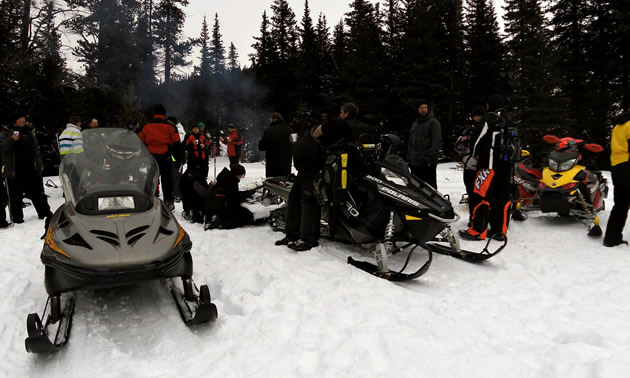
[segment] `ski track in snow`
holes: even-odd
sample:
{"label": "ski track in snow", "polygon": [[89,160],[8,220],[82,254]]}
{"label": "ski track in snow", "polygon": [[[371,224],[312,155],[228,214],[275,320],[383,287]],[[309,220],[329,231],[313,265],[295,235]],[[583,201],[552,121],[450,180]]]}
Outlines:
{"label": "ski track in snow", "polygon": [[[165,283],[158,281],[108,290],[78,292],[71,336],[64,350],[49,356],[28,354],[24,347],[26,314],[42,311],[47,297],[43,283],[44,268],[39,259],[43,224],[31,207],[25,208],[25,223],[0,232],[0,249],[5,260],[0,267],[0,284],[5,298],[0,303],[0,331],[5,358],[0,371],[0,377],[78,377],[93,376],[124,377],[223,376],[232,377],[379,377],[383,376],[498,377],[630,377],[630,329],[627,324],[630,313],[630,247],[603,248],[601,238],[588,238],[586,226],[578,220],[532,213],[526,222],[511,222],[508,245],[501,254],[481,264],[472,264],[437,254],[427,274],[409,283],[393,283],[373,277],[345,263],[348,256],[371,260],[371,251],[326,240],[309,252],[297,253],[273,243],[282,236],[263,224],[232,230],[203,231],[202,225],[181,221],[193,240],[194,278],[197,285],[208,284],[219,313],[218,322],[189,328],[184,325]],[[466,227],[468,207],[457,203],[464,189],[460,170],[450,163],[439,165],[438,183],[441,193],[448,194],[461,217],[453,230]],[[240,188],[252,187],[263,180],[263,164],[245,164],[248,173]],[[61,189],[46,188],[53,210],[63,202]],[[599,215],[604,230],[613,199],[607,198],[607,210]],[[418,267],[428,256],[419,249],[412,260]],[[464,248],[481,250],[481,242],[461,242]],[[218,171],[228,162],[220,157]],[[180,218],[181,204],[177,204],[176,215]]]}

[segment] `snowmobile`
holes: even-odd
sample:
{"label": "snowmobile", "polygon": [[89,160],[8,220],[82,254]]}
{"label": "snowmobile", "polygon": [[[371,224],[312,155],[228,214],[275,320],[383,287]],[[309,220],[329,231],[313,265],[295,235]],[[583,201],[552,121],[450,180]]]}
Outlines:
{"label": "snowmobile", "polygon": [[[394,153],[401,142],[396,135],[384,135],[378,144],[350,145],[346,144],[335,146],[327,150],[325,165],[314,182],[315,194],[322,209],[320,234],[332,240],[355,244],[371,246],[376,264],[348,257],[348,263],[378,277],[393,281],[412,280],[426,273],[432,261],[432,252],[453,256],[468,261],[482,261],[499,253],[507,243],[507,238],[503,239],[500,247],[492,253],[487,249],[491,239],[481,253],[461,250],[456,234],[452,232],[451,225],[459,219],[452,206],[449,199],[411,173],[406,162]],[[272,192],[287,200],[293,183],[289,179],[268,178],[264,184]],[[406,273],[413,251],[420,246],[428,252],[428,260],[416,270]],[[285,207],[272,211],[269,224],[276,232],[285,230]],[[409,251],[401,269],[390,269],[391,257],[405,250]]]}
{"label": "snowmobile", "polygon": [[549,165],[541,170],[533,167],[527,158],[515,168],[514,181],[518,187],[520,198],[518,206],[523,211],[539,210],[545,213],[555,213],[576,217],[591,223],[588,236],[601,236],[602,232],[597,213],[603,210],[605,205],[604,200],[607,196],[608,192],[607,180],[602,176],[601,172],[587,167],[592,165],[589,159],[584,158],[585,153],[598,153],[604,150],[599,144],[585,144],[583,140],[569,137],[561,138],[547,134],[542,138],[547,143],[555,145],[554,150],[549,153],[548,159]]}
{"label": "snowmobile", "polygon": [[217,310],[211,299],[207,284],[197,287],[192,279],[193,267],[190,237],[160,199],[154,196],[159,171],[157,163],[135,133],[128,130],[99,128],[83,131],[82,136],[84,148],[82,152],[66,155],[59,168],[60,181],[66,201],[56,210],[48,227],[41,256],[45,269],[44,283],[48,296],[42,315],[31,313],[27,318],[26,351],[34,353],[48,353],[57,351],[65,345],[70,333],[75,303],[75,291],[105,289],[153,280],[166,279],[184,322],[189,325],[217,320]]}

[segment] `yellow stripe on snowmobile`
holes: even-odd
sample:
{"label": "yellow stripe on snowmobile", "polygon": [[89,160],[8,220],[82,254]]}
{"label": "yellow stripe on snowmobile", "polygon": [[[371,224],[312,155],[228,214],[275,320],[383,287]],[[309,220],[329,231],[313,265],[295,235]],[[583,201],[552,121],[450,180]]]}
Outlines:
{"label": "yellow stripe on snowmobile", "polygon": [[342,168],[346,168],[347,166],[348,158],[348,154],[344,153],[340,155],[341,157],[341,164]]}
{"label": "yellow stripe on snowmobile", "polygon": [[423,218],[415,217],[416,216],[405,215],[405,219],[411,221],[416,221],[421,220],[419,221],[423,220]]}
{"label": "yellow stripe on snowmobile", "polygon": [[[575,165],[573,168],[567,171],[559,172],[552,171],[549,167],[544,168],[541,182],[548,186],[552,188],[560,187],[567,184],[579,182],[573,179],[577,173],[585,168],[584,166],[580,165]],[[562,175],[557,180],[551,177],[558,174]]]}
{"label": "yellow stripe on snowmobile", "polygon": [[131,215],[129,214],[114,214],[110,215],[107,215],[106,218],[113,218],[124,217],[128,217]]}
{"label": "yellow stripe on snowmobile", "polygon": [[341,172],[341,185],[342,189],[347,189],[347,172],[344,168]]}

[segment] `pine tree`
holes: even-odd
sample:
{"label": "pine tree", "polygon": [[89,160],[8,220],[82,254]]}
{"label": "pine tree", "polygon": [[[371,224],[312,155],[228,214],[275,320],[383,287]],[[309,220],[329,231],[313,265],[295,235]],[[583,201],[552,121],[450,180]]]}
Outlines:
{"label": "pine tree", "polygon": [[213,26],[212,37],[210,47],[210,55],[209,53],[211,71],[215,74],[219,74],[225,72],[225,49],[223,44],[218,15],[219,14],[215,14],[215,21]]}
{"label": "pine tree", "polygon": [[143,0],[138,13],[137,21],[137,25],[135,33],[135,39],[137,47],[137,78],[135,88],[137,94],[147,95],[156,84],[156,69],[155,71],[156,57],[154,54],[154,36],[151,28],[152,22],[151,15],[153,10],[151,0]]}
{"label": "pine tree", "polygon": [[305,4],[304,13],[301,21],[298,65],[297,66],[297,75],[299,82],[299,97],[310,94],[319,93],[322,89],[321,79],[322,75],[322,70],[320,58],[321,50],[314,26],[311,18],[308,0],[305,0]]}
{"label": "pine tree", "polygon": [[231,72],[235,71],[239,71],[241,67],[239,62],[238,60],[239,56],[236,48],[234,44],[230,42],[230,46],[228,51],[227,66],[227,70]]}
{"label": "pine tree", "polygon": [[249,55],[252,66],[258,70],[267,69],[272,63],[274,59],[274,53],[275,49],[273,40],[270,31],[270,24],[265,10],[264,10],[260,30],[260,36],[254,38],[256,42],[252,46],[255,52]]}
{"label": "pine tree", "polygon": [[185,66],[189,64],[186,59],[190,52],[194,41],[190,40],[182,40],[183,28],[186,16],[182,8],[188,5],[188,0],[161,0],[157,7],[154,15],[156,28],[155,33],[158,44],[161,48],[163,55],[161,59],[164,69],[164,80],[167,84],[173,78],[178,76],[176,73],[178,67]]}
{"label": "pine tree", "polygon": [[209,30],[205,14],[204,16],[200,38],[200,45],[201,45],[199,73],[201,77],[208,77],[212,73],[211,66],[210,48],[211,44],[210,39]]}
{"label": "pine tree", "polygon": [[466,78],[465,89],[466,108],[469,112],[474,106],[483,105],[489,96],[496,93],[507,95],[509,88],[505,75],[505,61],[506,51],[500,36],[496,13],[492,2],[488,0],[467,0],[464,31],[465,35],[465,74]]}
{"label": "pine tree", "polygon": [[297,47],[298,37],[297,24],[294,13],[286,0],[274,0],[271,6],[272,13],[271,22],[271,33],[276,51],[277,62],[281,64],[286,64],[292,61],[297,55]]}

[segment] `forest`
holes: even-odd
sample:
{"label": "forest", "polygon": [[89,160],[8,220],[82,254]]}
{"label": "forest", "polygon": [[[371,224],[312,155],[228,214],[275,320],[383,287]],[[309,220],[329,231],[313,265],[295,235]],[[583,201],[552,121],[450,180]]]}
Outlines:
{"label": "forest", "polygon": [[[202,120],[215,135],[233,121],[245,135],[247,159],[259,159],[255,146],[273,111],[281,112],[299,133],[312,125],[311,102],[323,93],[331,97],[335,103],[352,102],[359,106],[361,119],[382,133],[391,132],[404,137],[415,117],[418,98],[427,98],[442,125],[444,159],[453,158],[453,143],[469,122],[470,111],[495,92],[505,96],[508,113],[518,127],[527,147],[535,153],[542,149],[542,135],[575,136],[607,147],[613,117],[628,107],[630,100],[630,1],[621,0],[505,0],[503,18],[499,20],[492,0],[382,0],[378,3],[362,0],[352,0],[343,20],[332,26],[324,14],[311,15],[309,1],[304,0],[304,14],[296,15],[286,0],[269,0],[271,12],[261,14],[259,33],[252,37],[253,52],[247,65],[241,66],[235,45],[225,43],[219,24],[237,20],[221,20],[218,14],[205,21],[195,38],[183,36],[187,0],[0,0],[0,113],[3,121],[16,108],[27,112],[44,140],[63,128],[70,113],[99,119],[101,127],[141,124],[149,118],[156,103],[164,104],[169,115],[175,115],[187,128]],[[77,39],[72,51],[84,68],[81,74],[69,69],[61,50],[62,34],[71,34]]]}

